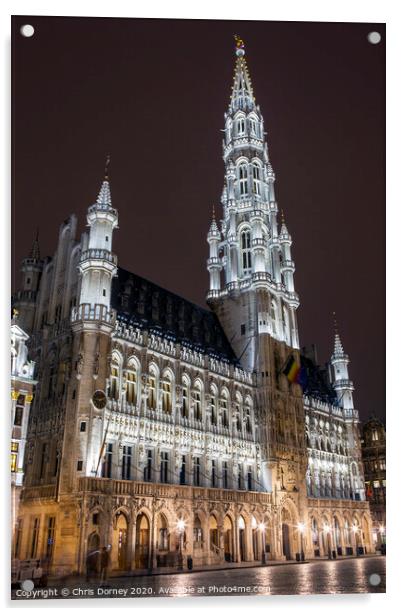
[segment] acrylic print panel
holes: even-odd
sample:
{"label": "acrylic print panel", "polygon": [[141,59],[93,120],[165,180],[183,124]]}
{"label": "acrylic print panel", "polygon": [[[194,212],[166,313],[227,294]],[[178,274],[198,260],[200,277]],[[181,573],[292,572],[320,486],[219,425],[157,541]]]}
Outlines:
{"label": "acrylic print panel", "polygon": [[13,264],[11,481],[12,485],[12,597],[19,600],[124,597],[355,593],[385,593],[386,525],[385,521],[384,290],[384,24],[247,22],[43,17],[18,16],[12,19],[13,76]]}

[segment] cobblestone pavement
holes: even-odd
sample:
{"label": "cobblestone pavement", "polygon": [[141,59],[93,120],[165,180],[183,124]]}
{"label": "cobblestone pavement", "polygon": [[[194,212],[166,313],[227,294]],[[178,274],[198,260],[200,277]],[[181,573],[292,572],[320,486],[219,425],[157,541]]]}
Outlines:
{"label": "cobblestone pavement", "polygon": [[299,564],[283,564],[275,566],[244,568],[238,568],[227,570],[188,572],[163,575],[111,578],[104,586],[94,583],[87,583],[76,578],[65,581],[54,586],[50,583],[46,589],[34,589],[39,592],[35,597],[13,590],[13,598],[21,599],[34,598],[38,599],[49,598],[95,598],[118,597],[122,598],[149,597],[164,597],[222,595],[242,595],[246,594],[259,595],[359,593],[385,593],[385,558],[380,556],[369,557],[330,561],[316,561]]}

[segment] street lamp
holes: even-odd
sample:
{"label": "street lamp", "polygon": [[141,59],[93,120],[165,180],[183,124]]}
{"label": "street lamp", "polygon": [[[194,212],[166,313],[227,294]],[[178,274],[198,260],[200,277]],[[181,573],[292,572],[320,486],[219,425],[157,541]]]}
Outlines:
{"label": "street lamp", "polygon": [[300,521],[297,525],[300,535],[300,555],[301,561],[304,561],[305,559],[304,551],[303,546],[304,541],[303,540],[304,537],[303,534],[305,530],[305,523],[301,522]]}
{"label": "street lamp", "polygon": [[265,524],[261,522],[258,526],[259,529],[261,533],[262,550],[261,555],[261,564],[264,565],[266,564],[265,544]]}
{"label": "street lamp", "polygon": [[183,570],[183,537],[184,535],[185,523],[183,519],[179,519],[177,523],[177,530],[179,534],[179,549],[178,566],[178,570],[181,571]]}

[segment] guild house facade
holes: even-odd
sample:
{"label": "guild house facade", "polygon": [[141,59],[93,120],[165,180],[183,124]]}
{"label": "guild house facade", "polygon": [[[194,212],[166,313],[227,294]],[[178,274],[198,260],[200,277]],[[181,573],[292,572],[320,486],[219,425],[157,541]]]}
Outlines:
{"label": "guild house facade", "polygon": [[190,556],[195,567],[215,563],[339,556],[372,552],[371,519],[365,496],[357,413],[353,405],[353,386],[348,374],[348,359],[337,333],[328,371],[318,368],[312,351],[300,352],[296,313],[300,302],[294,286],[294,264],[291,253],[292,239],[284,221],[279,223],[274,171],[270,161],[263,118],[254,96],[242,42],[237,40],[233,90],[225,117],[223,150],[224,174],[221,220],[213,218],[207,235],[209,284],[206,310],[118,266],[118,248],[112,249],[118,218],[107,170],[95,203],[87,211],[88,232],[76,239],[77,218],[73,215],[62,223],[54,258],[32,258],[23,266],[21,288],[14,297],[20,326],[30,337],[30,357],[35,363],[37,384],[25,452],[25,478],[18,520],[18,543],[13,542],[16,560],[40,558],[54,576],[84,571],[88,552],[111,545],[111,570],[117,572],[186,565]]}

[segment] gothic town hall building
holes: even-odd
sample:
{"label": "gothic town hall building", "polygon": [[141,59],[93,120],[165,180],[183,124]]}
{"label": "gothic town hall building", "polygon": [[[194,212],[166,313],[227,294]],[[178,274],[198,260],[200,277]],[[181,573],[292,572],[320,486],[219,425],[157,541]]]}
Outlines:
{"label": "gothic town hall building", "polygon": [[[88,551],[111,545],[111,571],[153,570],[185,563],[189,555],[197,567],[218,563],[346,556],[372,552],[372,523],[365,495],[357,412],[353,403],[353,385],[348,373],[348,357],[336,332],[333,353],[327,369],[320,369],[311,355],[300,351],[297,321],[298,296],[294,284],[295,265],[291,253],[292,238],[284,222],[278,220],[274,170],[270,161],[262,114],[254,96],[242,44],[237,45],[233,89],[225,117],[223,151],[224,169],[221,220],[212,220],[208,234],[209,309],[202,308],[118,266],[118,251],[111,250],[118,217],[107,172],[95,202],[87,211],[88,232],[76,239],[77,218],[73,214],[61,224],[55,256],[41,259],[37,245],[22,267],[22,285],[12,301],[18,312],[18,325],[29,337],[29,357],[35,364],[36,385],[25,446],[24,479],[12,555],[17,560],[41,559],[55,576],[84,571]],[[303,387],[285,369],[304,371]]]}

